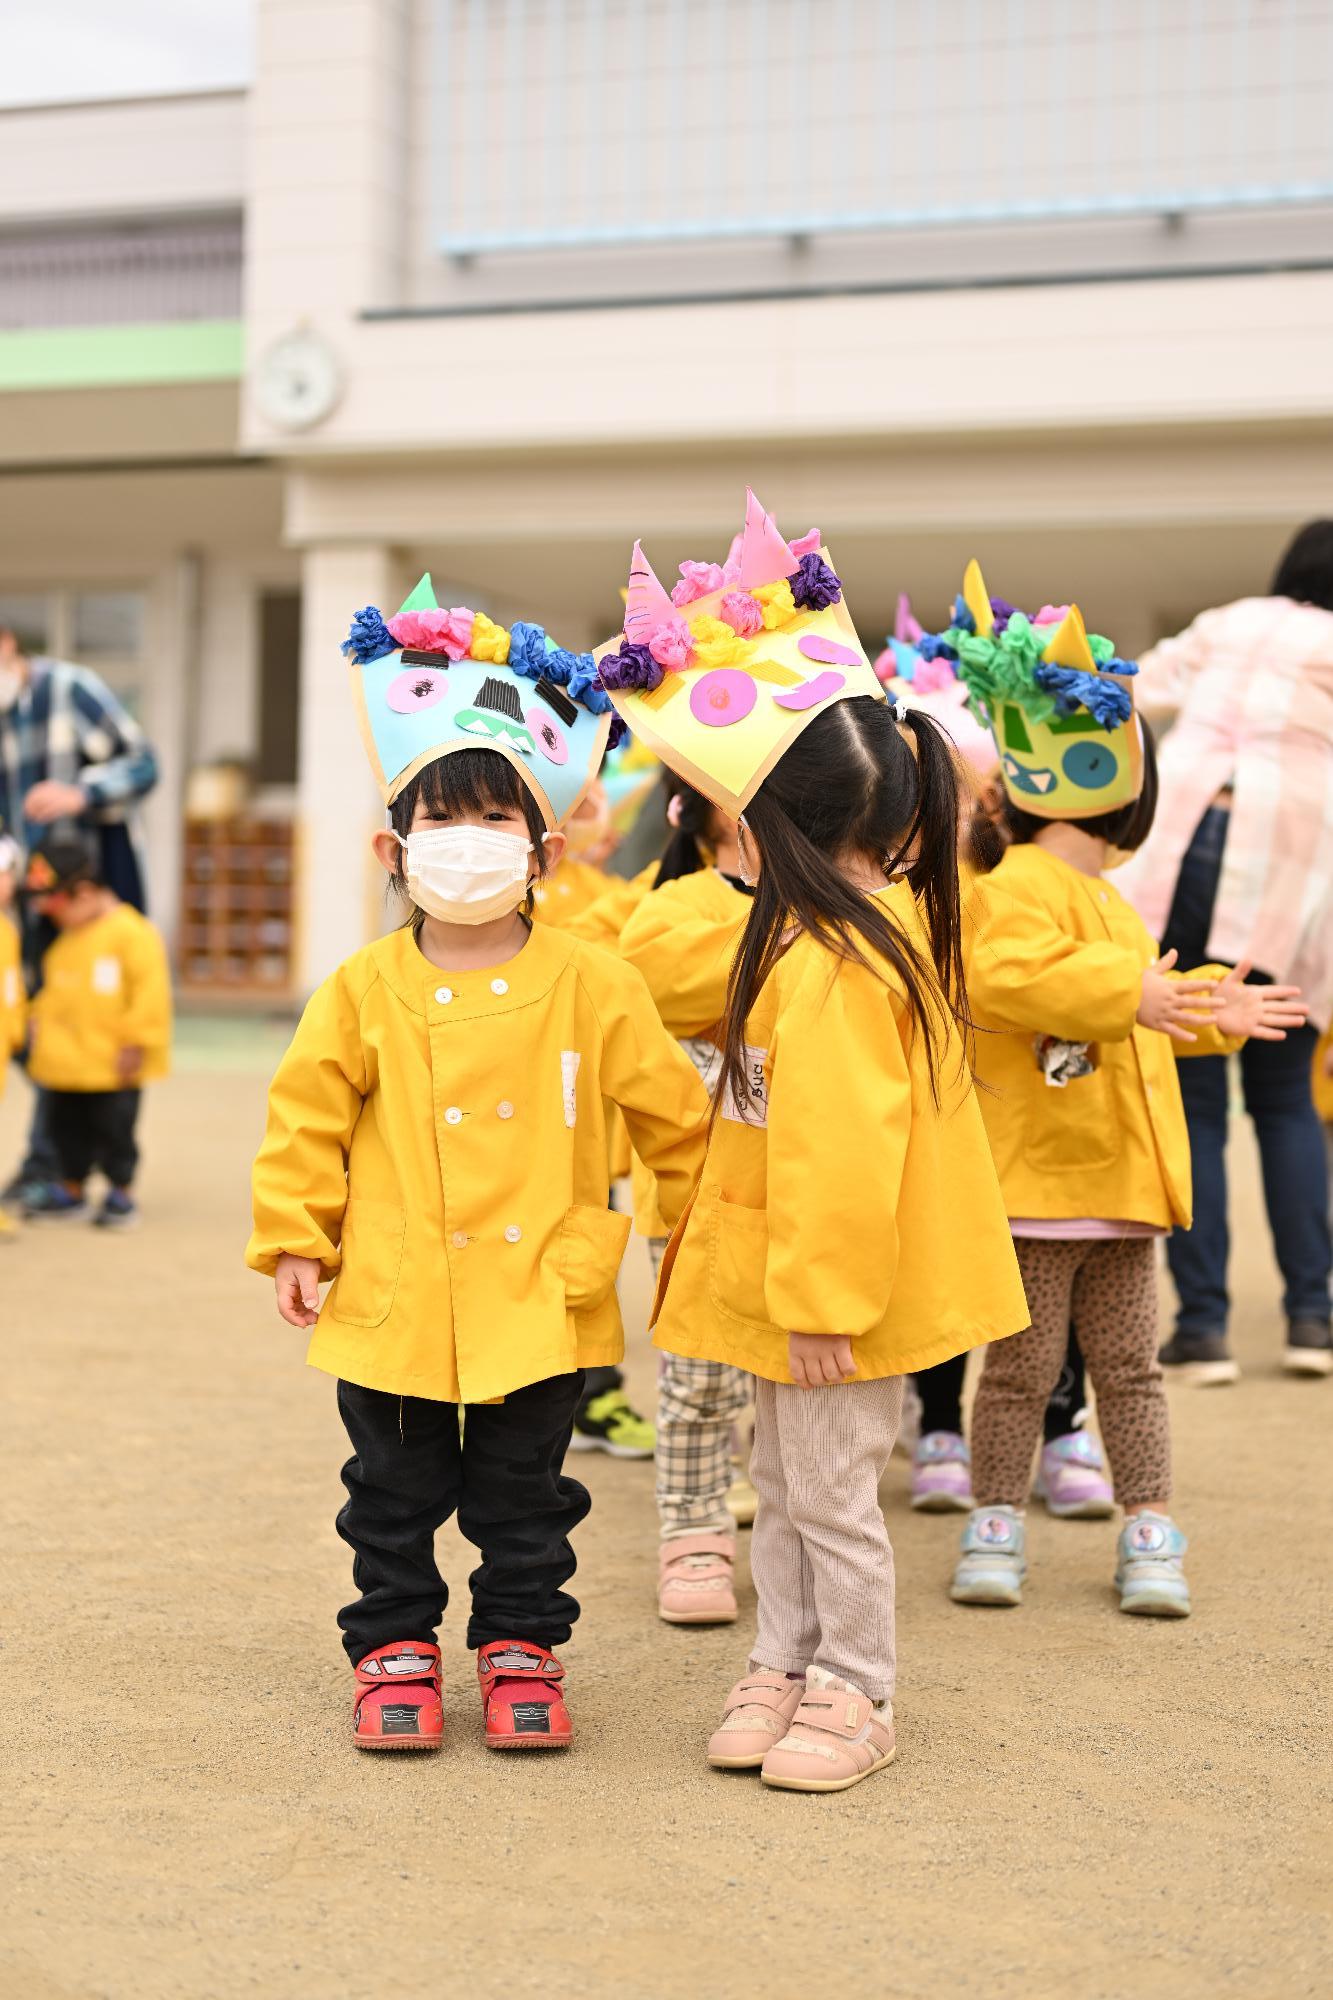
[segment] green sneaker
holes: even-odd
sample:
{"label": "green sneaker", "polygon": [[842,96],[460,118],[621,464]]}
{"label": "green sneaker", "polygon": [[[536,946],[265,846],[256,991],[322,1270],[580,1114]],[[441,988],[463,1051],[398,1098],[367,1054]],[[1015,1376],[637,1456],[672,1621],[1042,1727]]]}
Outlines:
{"label": "green sneaker", "polygon": [[603,1451],[615,1457],[633,1459],[652,1458],[655,1450],[655,1426],[634,1411],[622,1389],[614,1388],[591,1398],[581,1406],[575,1418],[570,1448],[579,1451]]}

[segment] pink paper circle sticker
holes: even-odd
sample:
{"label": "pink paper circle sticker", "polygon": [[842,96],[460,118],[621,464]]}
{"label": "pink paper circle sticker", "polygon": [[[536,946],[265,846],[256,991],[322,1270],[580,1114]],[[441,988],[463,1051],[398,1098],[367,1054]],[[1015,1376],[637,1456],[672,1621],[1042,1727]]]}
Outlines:
{"label": "pink paper circle sticker", "polygon": [[815,707],[835,695],[846,684],[846,677],[837,671],[829,670],[794,688],[775,694],[775,703],[783,709],[801,712]]}
{"label": "pink paper circle sticker", "polygon": [[413,666],[399,673],[390,684],[385,697],[389,708],[397,714],[409,714],[432,707],[442,700],[447,690],[447,675],[445,670],[418,666]]}
{"label": "pink paper circle sticker", "polygon": [[546,760],[556,766],[563,766],[568,762],[569,752],[567,740],[555,717],[543,705],[535,705],[526,712],[525,721],[535,740],[539,750]]}
{"label": "pink paper circle sticker", "polygon": [[751,713],[758,698],[754,680],[742,671],[732,668],[719,668],[707,672],[694,683],[690,695],[690,708],[696,720],[708,727],[724,727],[738,723]]}
{"label": "pink paper circle sticker", "polygon": [[802,636],[798,642],[798,650],[809,659],[832,665],[856,666],[860,663],[861,655],[848,647],[811,632]]}

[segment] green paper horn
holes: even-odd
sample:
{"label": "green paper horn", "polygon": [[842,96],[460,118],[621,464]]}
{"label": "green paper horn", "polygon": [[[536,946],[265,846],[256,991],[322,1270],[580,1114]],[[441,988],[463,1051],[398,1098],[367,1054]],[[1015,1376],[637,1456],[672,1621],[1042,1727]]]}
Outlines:
{"label": "green paper horn", "polygon": [[433,589],[430,574],[426,572],[399,608],[399,613],[418,610],[439,608]]}

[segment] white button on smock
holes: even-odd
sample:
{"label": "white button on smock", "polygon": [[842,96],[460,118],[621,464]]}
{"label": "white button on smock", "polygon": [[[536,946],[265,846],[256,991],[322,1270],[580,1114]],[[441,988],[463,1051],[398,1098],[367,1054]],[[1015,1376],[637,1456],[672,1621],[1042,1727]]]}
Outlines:
{"label": "white button on smock", "polygon": [[445,1121],[451,1125],[456,1125],[462,1122],[463,1113],[459,1107],[451,1106],[445,1110]]}
{"label": "white button on smock", "polygon": [[521,1240],[522,1232],[519,1226],[511,1224],[504,1231],[505,1240],[513,1245]]}
{"label": "white button on smock", "polygon": [[509,990],[508,986],[508,982],[501,978],[496,978],[491,981],[491,990],[495,995],[500,996],[504,995]]}
{"label": "white button on smock", "polygon": [[434,997],[437,1003],[442,1005],[450,1003],[454,997],[453,990],[446,986],[442,986],[436,990]]}
{"label": "white button on smock", "polygon": [[460,1231],[455,1231],[452,1236],[452,1245],[457,1249],[461,1249],[467,1246],[469,1240],[466,1232]]}
{"label": "white button on smock", "polygon": [[507,1100],[503,1100],[497,1106],[497,1114],[500,1119],[505,1120],[511,1119],[514,1114],[514,1105]]}

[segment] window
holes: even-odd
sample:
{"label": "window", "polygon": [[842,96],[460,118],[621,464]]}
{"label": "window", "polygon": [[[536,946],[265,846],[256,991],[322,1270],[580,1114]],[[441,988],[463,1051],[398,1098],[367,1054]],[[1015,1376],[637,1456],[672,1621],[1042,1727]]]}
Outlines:
{"label": "window", "polygon": [[0,594],[0,629],[14,630],[21,650],[28,654],[45,654],[51,649],[51,603],[45,595],[16,593]]}
{"label": "window", "polygon": [[131,591],[89,591],[75,594],[72,603],[71,653],[75,660],[90,664],[109,658],[118,660],[137,659],[143,651],[144,602],[141,593]]}
{"label": "window", "polygon": [[263,593],[260,602],[259,733],[256,774],[259,785],[294,785],[297,777],[299,695],[301,637],[301,598],[299,592],[272,591]]}

